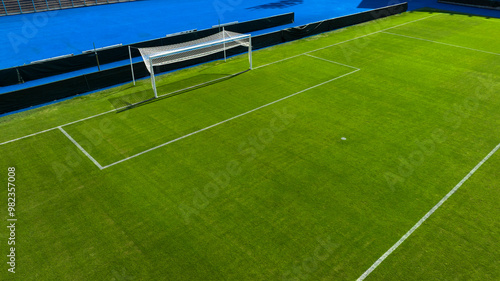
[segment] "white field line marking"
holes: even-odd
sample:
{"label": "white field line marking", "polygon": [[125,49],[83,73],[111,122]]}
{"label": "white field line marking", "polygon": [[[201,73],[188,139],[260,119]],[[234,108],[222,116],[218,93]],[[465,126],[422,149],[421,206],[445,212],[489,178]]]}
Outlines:
{"label": "white field line marking", "polygon": [[45,130],[41,131],[28,135],[2,143],[0,143],[0,146],[6,144],[20,140],[26,138],[30,137],[47,132],[57,129],[58,129],[61,127],[67,126],[73,124],[90,119],[116,111],[117,110],[112,110],[88,117],[62,125]]}
{"label": "white field line marking", "polygon": [[385,32],[385,31],[382,33],[403,37],[419,40],[435,43],[445,45],[454,47],[459,48],[470,50],[479,52],[491,54],[500,56],[500,53],[496,53],[482,50],[466,47],[452,44],[436,41],[427,39],[421,38],[405,35],[389,32]]}
{"label": "white field line marking", "polygon": [[62,127],[70,125],[77,123],[100,116],[113,112],[116,112],[116,110],[122,109],[126,107],[125,105],[125,107],[121,107],[114,110],[111,110],[98,114],[88,117],[81,119],[59,126],[57,127]]}
{"label": "white field line marking", "polygon": [[398,27],[411,23],[412,23],[426,19],[439,15],[440,14],[433,14],[433,15],[415,20],[384,29],[364,35],[350,39],[336,43],[323,47],[306,52],[296,55],[283,59],[263,65],[256,67],[253,68],[256,69],[274,64],[294,58],[295,58],[302,55],[312,53],[321,50],[345,43],[362,38],[372,35],[376,34]]}
{"label": "white field line marking", "polygon": [[359,69],[353,71],[337,77],[321,83],[300,91],[269,103],[253,109],[238,115],[232,117],[218,123],[209,126],[194,132],[188,134],[167,142],[134,155],[113,163],[103,167],[102,169],[104,169],[131,159],[146,153],[162,147],[172,143],[188,137],[204,131],[217,126],[245,115],[266,107],[274,104],[289,98],[307,91],[318,87],[331,82],[349,75],[359,71]]}
{"label": "white field line marking", "polygon": [[15,139],[4,142],[5,143],[0,143],[0,146],[6,144],[20,140],[26,138],[30,137],[47,132],[57,129],[59,127],[55,127],[53,128],[41,131],[28,135]]}
{"label": "white field line marking", "polygon": [[[357,37],[330,45],[300,54],[283,59],[270,63],[253,68],[256,69],[271,65],[277,63],[290,59],[306,54],[321,50],[341,44],[365,37],[398,27],[415,22],[433,17],[440,14],[433,14],[433,15],[415,20],[411,21],[378,31]],[[126,107],[122,107],[117,109],[111,110],[98,114],[85,118],[81,119],[68,123],[35,133],[5,142],[0,144],[0,146],[9,143],[13,142],[29,137],[33,136],[50,131],[56,129],[83,121],[116,111]]]}
{"label": "white field line marking", "polygon": [[101,171],[103,168],[90,154],[73,139],[62,127],[58,127],[59,130],[76,146],[95,164]]}
{"label": "white field line marking", "polygon": [[347,67],[352,68],[357,70],[361,70],[359,68],[352,66],[344,64],[330,60],[323,58],[315,56],[308,54],[304,54],[307,56],[321,60],[335,64],[341,65]]}
{"label": "white field line marking", "polygon": [[480,168],[490,157],[500,149],[500,142],[482,161],[478,164],[446,195],[428,212],[404,235],[386,252],[367,270],[356,280],[358,281],[362,281],[384,261],[392,252],[396,249],[420,226],[446,201]]}

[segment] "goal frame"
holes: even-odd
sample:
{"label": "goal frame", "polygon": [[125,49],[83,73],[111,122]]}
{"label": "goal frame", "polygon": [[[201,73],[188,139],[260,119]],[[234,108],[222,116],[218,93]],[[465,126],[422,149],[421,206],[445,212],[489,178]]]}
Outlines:
{"label": "goal frame", "polygon": [[[154,68],[153,61],[155,59],[181,54],[181,53],[205,48],[219,45],[223,45],[223,49],[224,55],[224,59],[226,62],[226,44],[232,42],[240,40],[244,40],[248,39],[248,50],[249,70],[253,70],[252,47],[252,38],[250,34],[243,34],[237,36],[228,38],[224,38],[219,40],[205,43],[189,46],[182,48],[166,51],[153,55],[149,57],[147,63],[149,63],[151,84],[152,86],[155,98],[158,98],[158,95],[156,85]],[[131,61],[132,76],[135,84],[135,79],[133,71],[132,60]],[[210,53],[206,55],[214,54]]]}

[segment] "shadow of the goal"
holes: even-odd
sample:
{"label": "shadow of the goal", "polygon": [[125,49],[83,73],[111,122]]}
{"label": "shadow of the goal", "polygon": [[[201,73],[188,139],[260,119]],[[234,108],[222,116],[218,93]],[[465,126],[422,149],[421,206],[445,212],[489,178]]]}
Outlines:
{"label": "shadow of the goal", "polygon": [[[140,106],[189,92],[199,89],[222,82],[247,72],[247,70],[232,74],[202,74],[181,80],[159,86],[157,88],[158,97],[154,98],[154,93],[150,86],[145,89],[143,85],[142,89],[130,94],[114,98],[108,100],[118,112],[120,112]],[[184,87],[187,85],[192,85],[194,86]]]}
{"label": "shadow of the goal", "polygon": [[143,89],[136,92],[126,95],[114,98],[108,99],[108,100],[112,105],[118,112],[129,109],[146,102],[154,99],[154,92],[150,89],[144,89],[146,87],[140,87]]}

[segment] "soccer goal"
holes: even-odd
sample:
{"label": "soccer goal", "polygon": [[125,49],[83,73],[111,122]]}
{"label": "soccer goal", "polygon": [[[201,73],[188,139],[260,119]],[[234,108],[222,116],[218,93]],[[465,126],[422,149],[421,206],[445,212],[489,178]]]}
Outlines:
{"label": "soccer goal", "polygon": [[[168,94],[159,95],[157,91],[155,76],[155,67],[169,64],[193,59],[217,53],[223,53],[225,61],[227,58],[226,51],[240,46],[247,47],[248,49],[249,69],[252,70],[252,50],[251,35],[247,34],[241,34],[229,31],[223,30],[213,35],[195,40],[176,44],[144,48],[137,48],[140,52],[146,67],[150,74],[150,78],[155,98]],[[133,74],[132,60],[131,59],[132,76]],[[135,79],[133,76],[134,82],[135,86]]]}

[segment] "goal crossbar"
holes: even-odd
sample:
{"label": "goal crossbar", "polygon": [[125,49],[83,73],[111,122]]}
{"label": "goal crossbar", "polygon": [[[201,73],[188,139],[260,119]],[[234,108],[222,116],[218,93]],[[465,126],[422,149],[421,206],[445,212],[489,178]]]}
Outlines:
{"label": "goal crossbar", "polygon": [[222,44],[236,41],[244,39],[248,39],[252,36],[250,35],[239,35],[241,36],[234,37],[230,37],[226,39],[223,39],[215,41],[199,44],[188,47],[171,50],[160,53],[150,56],[149,57],[150,59],[154,59],[171,55],[183,53],[182,52],[197,50],[200,49],[214,46]]}

